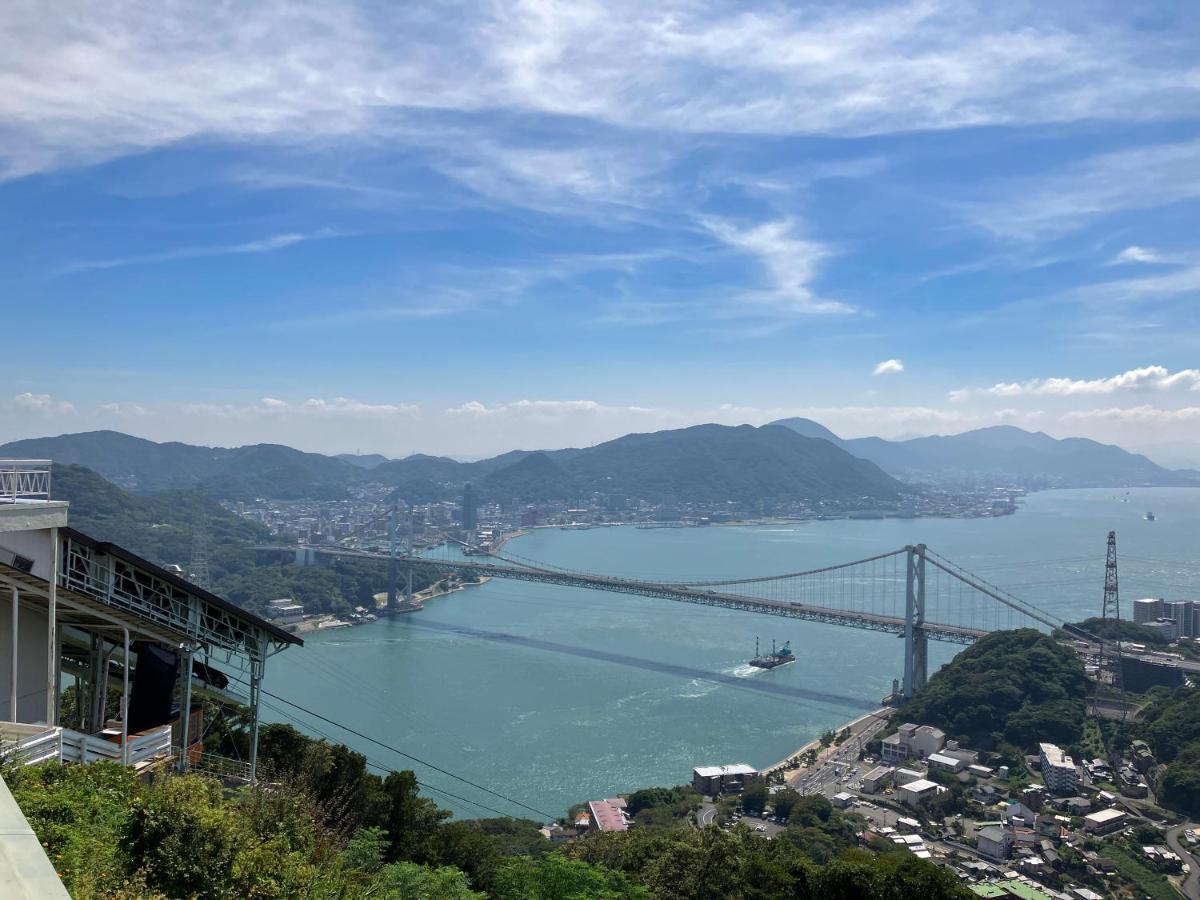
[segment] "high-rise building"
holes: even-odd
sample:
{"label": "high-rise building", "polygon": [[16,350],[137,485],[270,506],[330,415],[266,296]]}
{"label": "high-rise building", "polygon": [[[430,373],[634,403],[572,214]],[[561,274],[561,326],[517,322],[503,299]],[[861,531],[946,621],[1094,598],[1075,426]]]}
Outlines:
{"label": "high-rise building", "polygon": [[1054,744],[1043,743],[1039,745],[1040,753],[1041,774],[1048,790],[1059,795],[1074,793],[1079,785],[1079,773],[1071,757]]}
{"label": "high-rise building", "polygon": [[1134,600],[1134,622],[1138,624],[1153,622],[1164,616],[1164,600],[1157,598],[1146,598]]}
{"label": "high-rise building", "polygon": [[462,528],[468,532],[472,532],[476,529],[478,524],[477,509],[477,501],[471,484],[467,483],[464,488],[462,500],[461,521]]}
{"label": "high-rise building", "polygon": [[1200,614],[1200,604],[1196,601],[1185,600],[1181,601],[1164,601],[1162,617],[1170,619],[1176,624],[1177,637],[1197,637],[1200,633],[1197,627],[1200,623]]}

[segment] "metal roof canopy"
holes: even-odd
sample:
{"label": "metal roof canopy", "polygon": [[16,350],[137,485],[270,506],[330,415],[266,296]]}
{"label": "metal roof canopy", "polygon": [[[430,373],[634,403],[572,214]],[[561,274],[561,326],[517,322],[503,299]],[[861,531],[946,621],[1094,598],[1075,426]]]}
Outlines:
{"label": "metal roof canopy", "polygon": [[[113,543],[97,540],[70,527],[60,529],[61,545],[60,585],[72,593],[90,598],[107,612],[120,610],[140,623],[150,622],[166,633],[183,635],[186,642],[208,651],[219,650],[262,659],[291,645],[302,645],[303,641],[294,635],[177,576]],[[139,624],[136,629],[144,632],[144,626]]]}
{"label": "metal roof canopy", "polygon": [[[192,645],[195,641],[184,633],[150,623],[138,616],[108,605],[71,589],[59,587],[56,593],[56,620],[59,624],[76,626],[91,630],[127,628],[130,633],[146,637],[167,647],[177,648]],[[45,580],[0,562],[0,581],[17,585],[19,593],[48,599],[49,583]]]}

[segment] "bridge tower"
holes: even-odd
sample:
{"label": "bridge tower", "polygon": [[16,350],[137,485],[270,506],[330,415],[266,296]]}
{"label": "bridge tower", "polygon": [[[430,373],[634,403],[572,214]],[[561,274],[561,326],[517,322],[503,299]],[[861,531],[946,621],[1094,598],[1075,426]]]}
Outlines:
{"label": "bridge tower", "polygon": [[389,517],[389,555],[387,581],[387,600],[386,607],[389,612],[395,611],[397,604],[397,586],[398,574],[397,545],[397,530],[398,502],[393,502]]}
{"label": "bridge tower", "polygon": [[905,699],[909,699],[926,683],[928,670],[928,638],[924,630],[926,599],[926,544],[906,546],[907,556],[905,632],[905,651],[903,693]]}

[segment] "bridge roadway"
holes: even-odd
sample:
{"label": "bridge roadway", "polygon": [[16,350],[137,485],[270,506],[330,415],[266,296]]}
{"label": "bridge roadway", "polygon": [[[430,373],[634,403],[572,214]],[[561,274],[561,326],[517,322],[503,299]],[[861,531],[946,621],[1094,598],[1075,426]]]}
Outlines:
{"label": "bridge roadway", "polygon": [[[807,604],[759,599],[736,594],[600,575],[543,569],[523,566],[506,566],[468,561],[446,561],[423,557],[398,557],[400,564],[418,565],[451,574],[503,578],[639,595],[688,603],[720,607],[904,635],[905,618]],[[985,635],[986,631],[953,625],[926,622],[920,627],[928,638],[968,645]]]}

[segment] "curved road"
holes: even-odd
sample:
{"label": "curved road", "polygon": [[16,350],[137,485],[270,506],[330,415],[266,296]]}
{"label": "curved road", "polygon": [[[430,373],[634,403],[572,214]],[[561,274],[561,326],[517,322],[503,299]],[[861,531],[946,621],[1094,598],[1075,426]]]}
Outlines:
{"label": "curved road", "polygon": [[1180,839],[1184,830],[1192,827],[1188,822],[1166,831],[1166,840],[1169,847],[1174,852],[1189,866],[1190,871],[1181,884],[1182,893],[1190,900],[1200,900],[1200,862]]}

